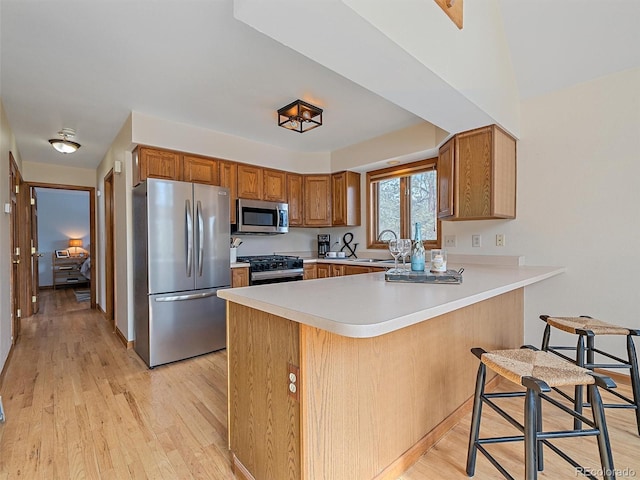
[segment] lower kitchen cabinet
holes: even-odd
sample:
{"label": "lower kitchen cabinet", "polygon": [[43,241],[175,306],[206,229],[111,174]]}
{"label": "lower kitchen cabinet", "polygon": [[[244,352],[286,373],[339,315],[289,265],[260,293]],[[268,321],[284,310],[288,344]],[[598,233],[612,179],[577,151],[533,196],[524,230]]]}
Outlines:
{"label": "lower kitchen cabinet", "polygon": [[231,287],[243,287],[249,285],[249,267],[241,267],[237,268],[231,268],[232,276],[232,282]]}
{"label": "lower kitchen cabinet", "polygon": [[318,277],[317,269],[317,265],[313,264],[306,264],[308,265],[304,265],[304,274],[303,279],[306,280],[313,279],[317,279]]}

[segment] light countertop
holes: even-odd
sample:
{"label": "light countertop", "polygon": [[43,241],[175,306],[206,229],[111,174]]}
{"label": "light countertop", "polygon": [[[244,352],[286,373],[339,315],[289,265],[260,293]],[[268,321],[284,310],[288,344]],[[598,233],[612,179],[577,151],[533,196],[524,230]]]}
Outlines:
{"label": "light countertop", "polygon": [[[218,296],[227,300],[347,337],[362,338],[379,336],[528,285],[542,281],[565,272],[565,267],[462,265],[450,264],[448,268],[457,270],[464,266],[463,283],[459,285],[419,284],[386,282],[384,272],[227,289],[218,291]],[[337,263],[335,259],[328,259],[326,263]],[[366,263],[371,266],[381,266],[374,263]]]}

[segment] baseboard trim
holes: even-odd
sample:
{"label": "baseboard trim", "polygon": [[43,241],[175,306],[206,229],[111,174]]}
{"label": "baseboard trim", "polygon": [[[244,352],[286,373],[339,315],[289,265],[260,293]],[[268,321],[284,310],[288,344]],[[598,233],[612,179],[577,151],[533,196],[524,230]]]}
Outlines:
{"label": "baseboard trim", "polygon": [[256,480],[253,476],[249,471],[240,461],[233,453],[232,456],[232,470],[235,476],[239,480]]}
{"label": "baseboard trim", "polygon": [[[412,466],[448,432],[460,422],[462,418],[471,412],[473,408],[473,396],[472,396],[439,424],[381,472],[372,480],[394,480],[398,478]],[[499,384],[501,377],[497,375],[487,383],[484,388],[491,389],[495,387]]]}
{"label": "baseboard trim", "polygon": [[134,344],[134,342],[132,341],[128,341],[126,338],[119,329],[117,326],[114,333],[115,333],[117,337],[126,349],[132,349]]}

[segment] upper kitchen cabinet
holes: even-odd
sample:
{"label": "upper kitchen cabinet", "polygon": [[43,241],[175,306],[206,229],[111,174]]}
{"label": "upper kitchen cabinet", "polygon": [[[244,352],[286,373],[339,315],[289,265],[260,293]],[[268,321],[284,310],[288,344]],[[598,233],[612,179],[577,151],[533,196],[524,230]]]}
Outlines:
{"label": "upper kitchen cabinet", "polygon": [[360,174],[355,172],[347,171],[332,174],[332,226],[359,226],[361,222],[360,195]]}
{"label": "upper kitchen cabinet", "polygon": [[263,171],[263,200],[268,201],[287,203],[287,189],[286,172],[278,170],[264,168]]}
{"label": "upper kitchen cabinet", "polygon": [[133,168],[134,166],[133,180],[134,186],[148,178],[158,178],[172,180],[182,180],[181,154],[175,152],[145,147],[137,147],[133,153]]}
{"label": "upper kitchen cabinet", "polygon": [[183,173],[182,178],[184,181],[214,185],[220,185],[219,176],[219,169],[218,160],[214,158],[203,157],[188,155],[183,155]]}
{"label": "upper kitchen cabinet", "polygon": [[263,168],[255,166],[243,164],[238,164],[237,171],[238,198],[261,200],[263,200]]}
{"label": "upper kitchen cabinet", "polygon": [[303,199],[303,192],[304,176],[299,174],[287,173],[286,176],[286,182],[287,200],[289,208],[289,226],[303,226],[304,222]]}
{"label": "upper kitchen cabinet", "polygon": [[237,172],[238,165],[233,162],[220,160],[219,163],[219,174],[220,186],[229,188],[230,192],[230,222],[234,225],[236,222],[236,199],[238,198],[237,191],[237,179],[238,177]]}
{"label": "upper kitchen cabinet", "polygon": [[440,148],[438,162],[438,218],[444,220],[511,219],[516,217],[516,140],[498,126],[494,125],[456,134]]}
{"label": "upper kitchen cabinet", "polygon": [[316,175],[304,175],[304,226],[320,227],[331,226],[331,175],[325,175],[320,174]]}

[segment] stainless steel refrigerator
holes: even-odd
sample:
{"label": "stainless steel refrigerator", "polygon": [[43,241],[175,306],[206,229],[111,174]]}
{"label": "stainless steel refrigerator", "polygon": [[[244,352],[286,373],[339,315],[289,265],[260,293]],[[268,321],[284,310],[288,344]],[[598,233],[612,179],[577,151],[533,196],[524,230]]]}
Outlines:
{"label": "stainless steel refrigerator", "polygon": [[230,255],[229,192],[227,188],[159,179],[148,179],[133,189],[134,273],[134,295],[135,349],[149,368],[225,348],[226,340],[226,304],[216,294],[218,289],[230,287]]}

